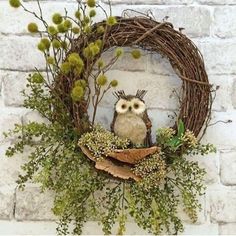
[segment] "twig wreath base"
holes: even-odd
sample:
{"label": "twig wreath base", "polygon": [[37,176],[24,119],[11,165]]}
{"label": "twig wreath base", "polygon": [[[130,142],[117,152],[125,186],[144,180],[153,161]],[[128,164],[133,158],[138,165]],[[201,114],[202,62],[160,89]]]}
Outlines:
{"label": "twig wreath base", "polygon": [[[180,32],[174,29],[171,23],[165,22],[161,23],[147,17],[137,17],[129,18],[117,17],[117,24],[111,26],[107,26],[105,21],[93,25],[91,33],[88,38],[80,37],[74,41],[70,52],[76,52],[83,56],[83,46],[99,39],[104,42],[101,52],[98,56],[90,60],[89,63],[85,64],[84,71],[80,77],[82,79],[90,74],[97,60],[102,53],[111,48],[116,47],[137,47],[151,52],[160,54],[168,59],[174,70],[182,81],[182,90],[181,105],[178,119],[180,119],[184,122],[186,129],[191,130],[197,137],[204,125],[209,120],[212,102],[211,89],[202,56],[199,50],[190,39]],[[81,119],[87,111],[87,104],[77,105],[71,103],[67,105],[72,113],[77,127],[81,127]],[[66,93],[70,93],[74,80],[79,78],[67,78],[63,80],[63,84],[56,85]],[[97,33],[97,27],[102,26],[106,29],[105,33]]]}

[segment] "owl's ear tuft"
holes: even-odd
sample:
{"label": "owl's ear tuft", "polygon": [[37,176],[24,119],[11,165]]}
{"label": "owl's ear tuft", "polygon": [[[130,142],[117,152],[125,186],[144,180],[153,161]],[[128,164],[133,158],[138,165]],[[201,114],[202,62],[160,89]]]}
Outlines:
{"label": "owl's ear tuft", "polygon": [[136,94],[136,98],[137,97],[142,100],[143,99],[147,92],[147,90],[137,90]]}
{"label": "owl's ear tuft", "polygon": [[113,93],[113,94],[117,99],[124,98],[126,96],[124,90],[120,90],[118,91]]}

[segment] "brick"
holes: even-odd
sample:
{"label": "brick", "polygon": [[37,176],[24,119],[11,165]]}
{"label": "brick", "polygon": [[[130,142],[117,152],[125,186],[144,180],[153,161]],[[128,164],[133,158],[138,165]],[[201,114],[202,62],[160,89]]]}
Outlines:
{"label": "brick", "polygon": [[204,58],[207,71],[210,74],[231,74],[236,73],[236,54],[234,53],[236,49],[236,42],[232,40],[224,39],[226,40],[221,40],[215,39],[217,40],[211,40],[199,43],[199,46],[203,54],[203,58]]}
{"label": "brick", "polygon": [[[142,55],[139,59],[133,59],[132,55],[131,54],[132,49],[130,48],[124,48],[124,53],[121,58],[120,57],[114,65],[113,65],[111,69],[115,70],[130,71],[145,71],[147,66],[147,58],[148,56],[146,51],[140,50],[140,51]],[[110,49],[102,54],[102,59],[106,65],[107,64],[108,64],[114,56],[115,55],[115,51],[114,49]]]}
{"label": "brick", "polygon": [[212,222],[227,223],[232,223],[236,222],[236,213],[235,215],[236,209],[236,191],[234,190],[229,190],[221,188],[218,190],[214,190],[209,192],[209,197],[208,201],[210,206],[210,218]]}
{"label": "brick", "polygon": [[236,4],[236,0],[221,0],[223,1],[215,0],[196,0],[196,2],[198,2],[202,4],[211,5],[225,5],[229,4],[230,5],[234,5]]}
{"label": "brick", "polygon": [[[111,0],[111,4],[113,5],[117,4],[138,5],[169,5],[173,4],[173,5],[177,4],[184,5],[190,4],[194,1],[192,0],[159,0],[161,1],[153,0]],[[108,0],[102,0],[102,2],[106,3],[110,3],[109,2]]]}
{"label": "brick", "polygon": [[20,124],[21,122],[21,116],[22,115],[11,112],[6,112],[6,113],[2,111],[2,113],[0,117],[0,142],[6,142],[15,138],[14,136],[7,138],[4,137],[3,132],[7,132],[12,129],[14,128],[14,124]]}
{"label": "brick", "polygon": [[219,234],[222,235],[235,235],[236,229],[236,223],[231,223],[227,224],[220,224],[219,227]]}
{"label": "brick", "polygon": [[21,92],[25,89],[26,89],[26,84],[27,80],[26,80],[28,73],[20,72],[11,72],[9,71],[5,72],[5,71],[0,74],[2,74],[3,82],[3,101],[6,106],[22,106],[23,104],[24,98]]}
{"label": "brick", "polygon": [[[236,111],[230,111],[226,112],[213,112],[212,115],[212,119],[210,123],[215,125],[213,125],[209,126],[206,133],[202,141],[204,143],[211,143],[219,149],[227,149],[236,147],[236,142],[235,144],[236,136],[236,132],[231,132],[236,129],[236,120],[233,118],[236,117]],[[229,121],[227,120],[232,120],[232,122],[230,123],[223,123]]]}
{"label": "brick", "polygon": [[232,96],[233,84],[235,77],[236,76],[228,75],[209,75],[209,81],[213,86],[214,90],[218,85],[219,87],[220,88],[216,91],[216,95],[214,100],[212,109],[216,111],[225,111],[229,110],[233,108]]}
{"label": "brick", "polygon": [[233,107],[236,108],[236,79],[233,84],[233,86],[232,99]]}
{"label": "brick", "polygon": [[224,185],[236,185],[236,171],[235,173],[236,165],[236,152],[223,152],[222,154],[221,152],[220,165],[220,172],[221,180]]}
{"label": "brick", "polygon": [[0,231],[1,235],[56,235],[56,228],[57,226],[56,222],[40,221],[35,221],[37,222],[31,221],[20,222],[14,221],[0,221]]}
{"label": "brick", "polygon": [[24,191],[18,190],[17,189],[16,196],[16,205],[15,216],[17,220],[46,220],[44,221],[50,220],[54,220],[56,219],[51,210],[51,209],[53,205],[53,193],[48,191],[49,192],[44,192],[43,194],[39,188],[40,187],[32,186],[27,186]]}
{"label": "brick", "polygon": [[[8,1],[0,1],[0,9],[2,9],[0,17],[1,22],[0,27],[0,32],[6,34],[28,34],[27,26],[30,22],[34,22],[38,24],[40,30],[45,30],[43,24],[37,19],[33,15],[26,12],[21,8],[15,9],[9,6]],[[73,16],[77,5],[75,2],[55,1],[39,1],[43,12],[43,18],[49,23],[51,23],[51,17],[55,11],[60,13],[64,15],[65,13],[64,7],[67,9],[69,15]],[[34,12],[39,15],[38,7],[36,1],[24,1],[24,6],[28,9]]]}
{"label": "brick", "polygon": [[206,223],[205,224],[197,225],[188,224],[184,225],[185,229],[186,230],[182,233],[179,234],[182,235],[218,235],[218,224],[214,224]]}
{"label": "brick", "polygon": [[[144,89],[148,91],[148,92],[144,99],[148,109],[162,109],[169,110],[167,109],[173,110],[178,107],[178,99],[174,94],[173,90],[179,91],[181,87],[181,80],[174,76],[157,75],[148,73],[138,72],[128,72],[112,70],[107,73],[108,78],[112,80],[113,79],[118,79],[119,83],[116,89],[117,90],[123,89],[127,94],[136,94],[137,89]],[[104,98],[101,103],[101,106],[108,107],[114,107],[115,101],[116,103],[116,98],[112,94],[113,90],[111,89]]]}
{"label": "brick", "polygon": [[5,152],[10,145],[10,143],[5,143],[7,144],[0,145],[0,186],[9,185],[16,185],[16,181],[21,171],[21,164],[22,166],[25,161],[25,158],[29,152],[26,147],[26,149],[24,153],[22,154],[18,154],[13,157],[7,157],[5,156]]}
{"label": "brick", "polygon": [[215,9],[214,16],[213,33],[218,36],[223,38],[226,37],[235,37],[236,35],[236,28],[235,24],[230,23],[236,21],[236,13],[235,15],[236,10],[236,6],[228,6],[224,7],[220,6],[222,7],[216,7]]}
{"label": "brick", "polygon": [[[4,187],[0,187],[0,220],[7,220],[11,219],[13,215],[14,201],[14,188],[13,188],[9,186],[2,186]],[[0,232],[1,234],[1,230]]]}
{"label": "brick", "polygon": [[42,70],[45,69],[45,63],[42,52],[41,54],[36,46],[39,40],[36,38],[24,36],[10,36],[6,37],[4,36],[0,36],[0,42],[1,54],[2,52],[0,59],[0,69],[4,69],[15,70],[26,71],[33,70],[36,68],[35,67]]}
{"label": "brick", "polygon": [[219,154],[218,152],[216,153],[208,154],[207,156],[203,156],[199,155],[191,157],[189,157],[189,160],[197,161],[200,167],[200,168],[204,168],[206,170],[205,183],[208,185],[218,183],[220,182],[219,177]]}

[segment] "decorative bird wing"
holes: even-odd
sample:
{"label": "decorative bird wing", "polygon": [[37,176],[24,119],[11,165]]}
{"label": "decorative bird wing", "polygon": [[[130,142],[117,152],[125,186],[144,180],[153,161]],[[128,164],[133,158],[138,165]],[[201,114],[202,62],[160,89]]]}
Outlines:
{"label": "decorative bird wing", "polygon": [[152,144],[151,134],[151,130],[152,124],[150,119],[147,113],[147,111],[145,111],[143,116],[143,120],[147,128],[147,133],[145,143],[146,146],[150,147]]}
{"label": "decorative bird wing", "polygon": [[114,132],[114,126],[117,116],[118,115],[116,111],[115,110],[112,122],[110,128],[111,128],[111,132]]}

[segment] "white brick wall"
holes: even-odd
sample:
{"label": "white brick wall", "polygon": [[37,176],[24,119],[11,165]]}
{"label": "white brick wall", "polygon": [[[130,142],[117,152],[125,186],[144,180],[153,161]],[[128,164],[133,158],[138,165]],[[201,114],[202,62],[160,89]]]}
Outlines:
{"label": "white brick wall", "polygon": [[[208,186],[206,196],[202,199],[204,208],[196,225],[191,225],[186,218],[186,230],[184,234],[236,234],[236,228],[236,80],[236,0],[112,0],[115,15],[120,15],[123,9],[129,8],[141,11],[147,11],[151,9],[157,20],[161,20],[168,15],[170,20],[174,23],[175,27],[184,27],[186,32],[200,48],[205,59],[210,82],[220,87],[213,109],[213,118],[212,122],[232,120],[231,124],[218,123],[214,126],[210,127],[203,141],[214,143],[218,149],[217,154],[206,157],[194,157],[207,171],[206,182]],[[25,75],[36,67],[43,68],[42,58],[35,48],[37,42],[36,38],[29,35],[26,30],[26,24],[34,19],[20,10],[16,10],[9,8],[7,0],[0,0],[0,133],[6,130],[12,127],[14,123],[25,122],[38,119],[38,115],[34,112],[27,111],[22,107],[22,98],[20,91],[25,87]],[[24,154],[7,160],[4,156],[4,151],[11,140],[5,140],[1,134],[0,135],[0,235],[25,234],[40,234],[44,235],[55,234],[55,227],[54,218],[50,211],[53,193],[41,194],[36,186],[28,185],[25,192],[17,191],[15,181],[20,170],[20,166],[24,161]],[[140,87],[150,90],[147,96],[147,103],[150,108],[149,112],[155,128],[172,124],[168,115],[173,115],[178,103],[172,93],[173,88],[179,89],[181,85],[179,80],[174,74],[168,62],[156,55],[144,55],[139,61],[127,62],[129,56],[126,54],[123,59],[109,72],[109,78],[115,78],[120,80],[119,88],[123,88],[128,92],[133,93]],[[43,9],[48,19],[54,11],[63,11],[64,6],[68,8],[70,13],[74,11],[73,0],[63,1],[42,1]],[[114,99],[110,93],[101,105],[97,119],[109,127]],[[85,225],[84,234],[90,234],[101,233],[100,228],[96,226],[95,222],[90,222]],[[128,234],[143,234],[142,230],[138,229],[133,223],[129,223]],[[28,1],[24,3],[35,9],[35,1]],[[102,4],[107,8],[107,0],[101,0]]]}

